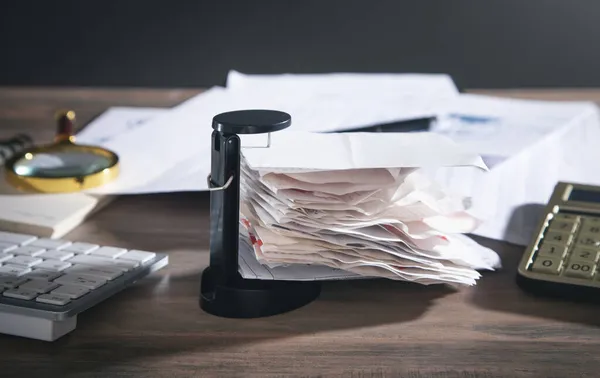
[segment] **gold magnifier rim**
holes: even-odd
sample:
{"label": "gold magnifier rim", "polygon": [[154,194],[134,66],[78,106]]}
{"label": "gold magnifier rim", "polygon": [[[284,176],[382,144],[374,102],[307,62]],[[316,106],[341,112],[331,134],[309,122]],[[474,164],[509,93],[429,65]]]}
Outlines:
{"label": "gold magnifier rim", "polygon": [[[68,141],[65,142],[30,148],[14,156],[5,162],[5,177],[7,182],[14,187],[22,191],[42,193],[64,193],[77,192],[98,187],[103,185],[115,179],[119,173],[119,159],[117,154],[104,148],[96,146],[75,144]],[[15,173],[15,164],[29,154],[33,155],[41,153],[51,154],[65,151],[72,151],[89,152],[109,158],[110,166],[82,176],[59,177],[25,176]]]}

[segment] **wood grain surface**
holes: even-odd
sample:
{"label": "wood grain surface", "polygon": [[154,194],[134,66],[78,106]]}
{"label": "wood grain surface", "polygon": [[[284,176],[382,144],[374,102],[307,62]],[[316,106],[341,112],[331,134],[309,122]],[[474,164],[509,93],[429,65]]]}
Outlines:
{"label": "wood grain surface", "polygon": [[[388,376],[415,377],[595,377],[600,375],[600,314],[597,306],[531,297],[520,291],[514,283],[516,266],[524,248],[480,238],[476,239],[500,253],[504,267],[498,272],[487,272],[475,287],[452,290],[442,286],[427,287],[383,280],[325,283],[320,298],[308,306],[287,314],[262,319],[244,320],[221,319],[202,312],[198,305],[199,277],[208,260],[208,196],[202,192],[121,197],[68,235],[69,239],[169,253],[171,259],[168,267],[79,316],[77,330],[54,343],[49,343],[0,335],[0,377],[244,377],[305,376],[381,377]],[[18,132],[31,132],[38,141],[49,141],[54,133],[53,114],[57,108],[67,107],[76,110],[80,122],[85,123],[111,106],[173,106],[200,91],[193,90],[0,88],[0,139]],[[600,100],[600,91],[573,91],[478,91],[484,93],[533,98]]]}

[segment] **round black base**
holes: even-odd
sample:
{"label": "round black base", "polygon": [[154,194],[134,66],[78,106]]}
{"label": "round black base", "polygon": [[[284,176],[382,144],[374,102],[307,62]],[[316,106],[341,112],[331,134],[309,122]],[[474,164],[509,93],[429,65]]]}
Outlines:
{"label": "round black base", "polygon": [[226,285],[221,284],[214,271],[209,267],[203,271],[201,282],[200,307],[206,312],[217,316],[229,318],[254,318],[270,316],[287,312],[301,307],[315,300],[320,294],[320,283],[312,282],[254,280],[244,279],[239,276]]}

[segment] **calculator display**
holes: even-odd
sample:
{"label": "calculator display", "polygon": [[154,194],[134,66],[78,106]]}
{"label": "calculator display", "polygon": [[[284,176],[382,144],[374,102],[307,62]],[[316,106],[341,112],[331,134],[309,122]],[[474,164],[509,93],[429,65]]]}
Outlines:
{"label": "calculator display", "polygon": [[576,188],[573,188],[569,196],[568,201],[575,201],[593,203],[600,203],[600,191],[580,189]]}

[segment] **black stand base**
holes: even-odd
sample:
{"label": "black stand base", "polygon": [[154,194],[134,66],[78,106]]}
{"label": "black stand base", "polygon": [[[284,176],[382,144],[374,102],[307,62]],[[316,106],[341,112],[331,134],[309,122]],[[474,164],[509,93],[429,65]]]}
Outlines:
{"label": "black stand base", "polygon": [[310,303],[319,296],[321,288],[320,283],[312,282],[254,280],[244,279],[240,276],[225,285],[220,283],[219,274],[208,267],[203,271],[201,283],[200,307],[208,313],[225,318],[254,318],[270,316],[294,310]]}

